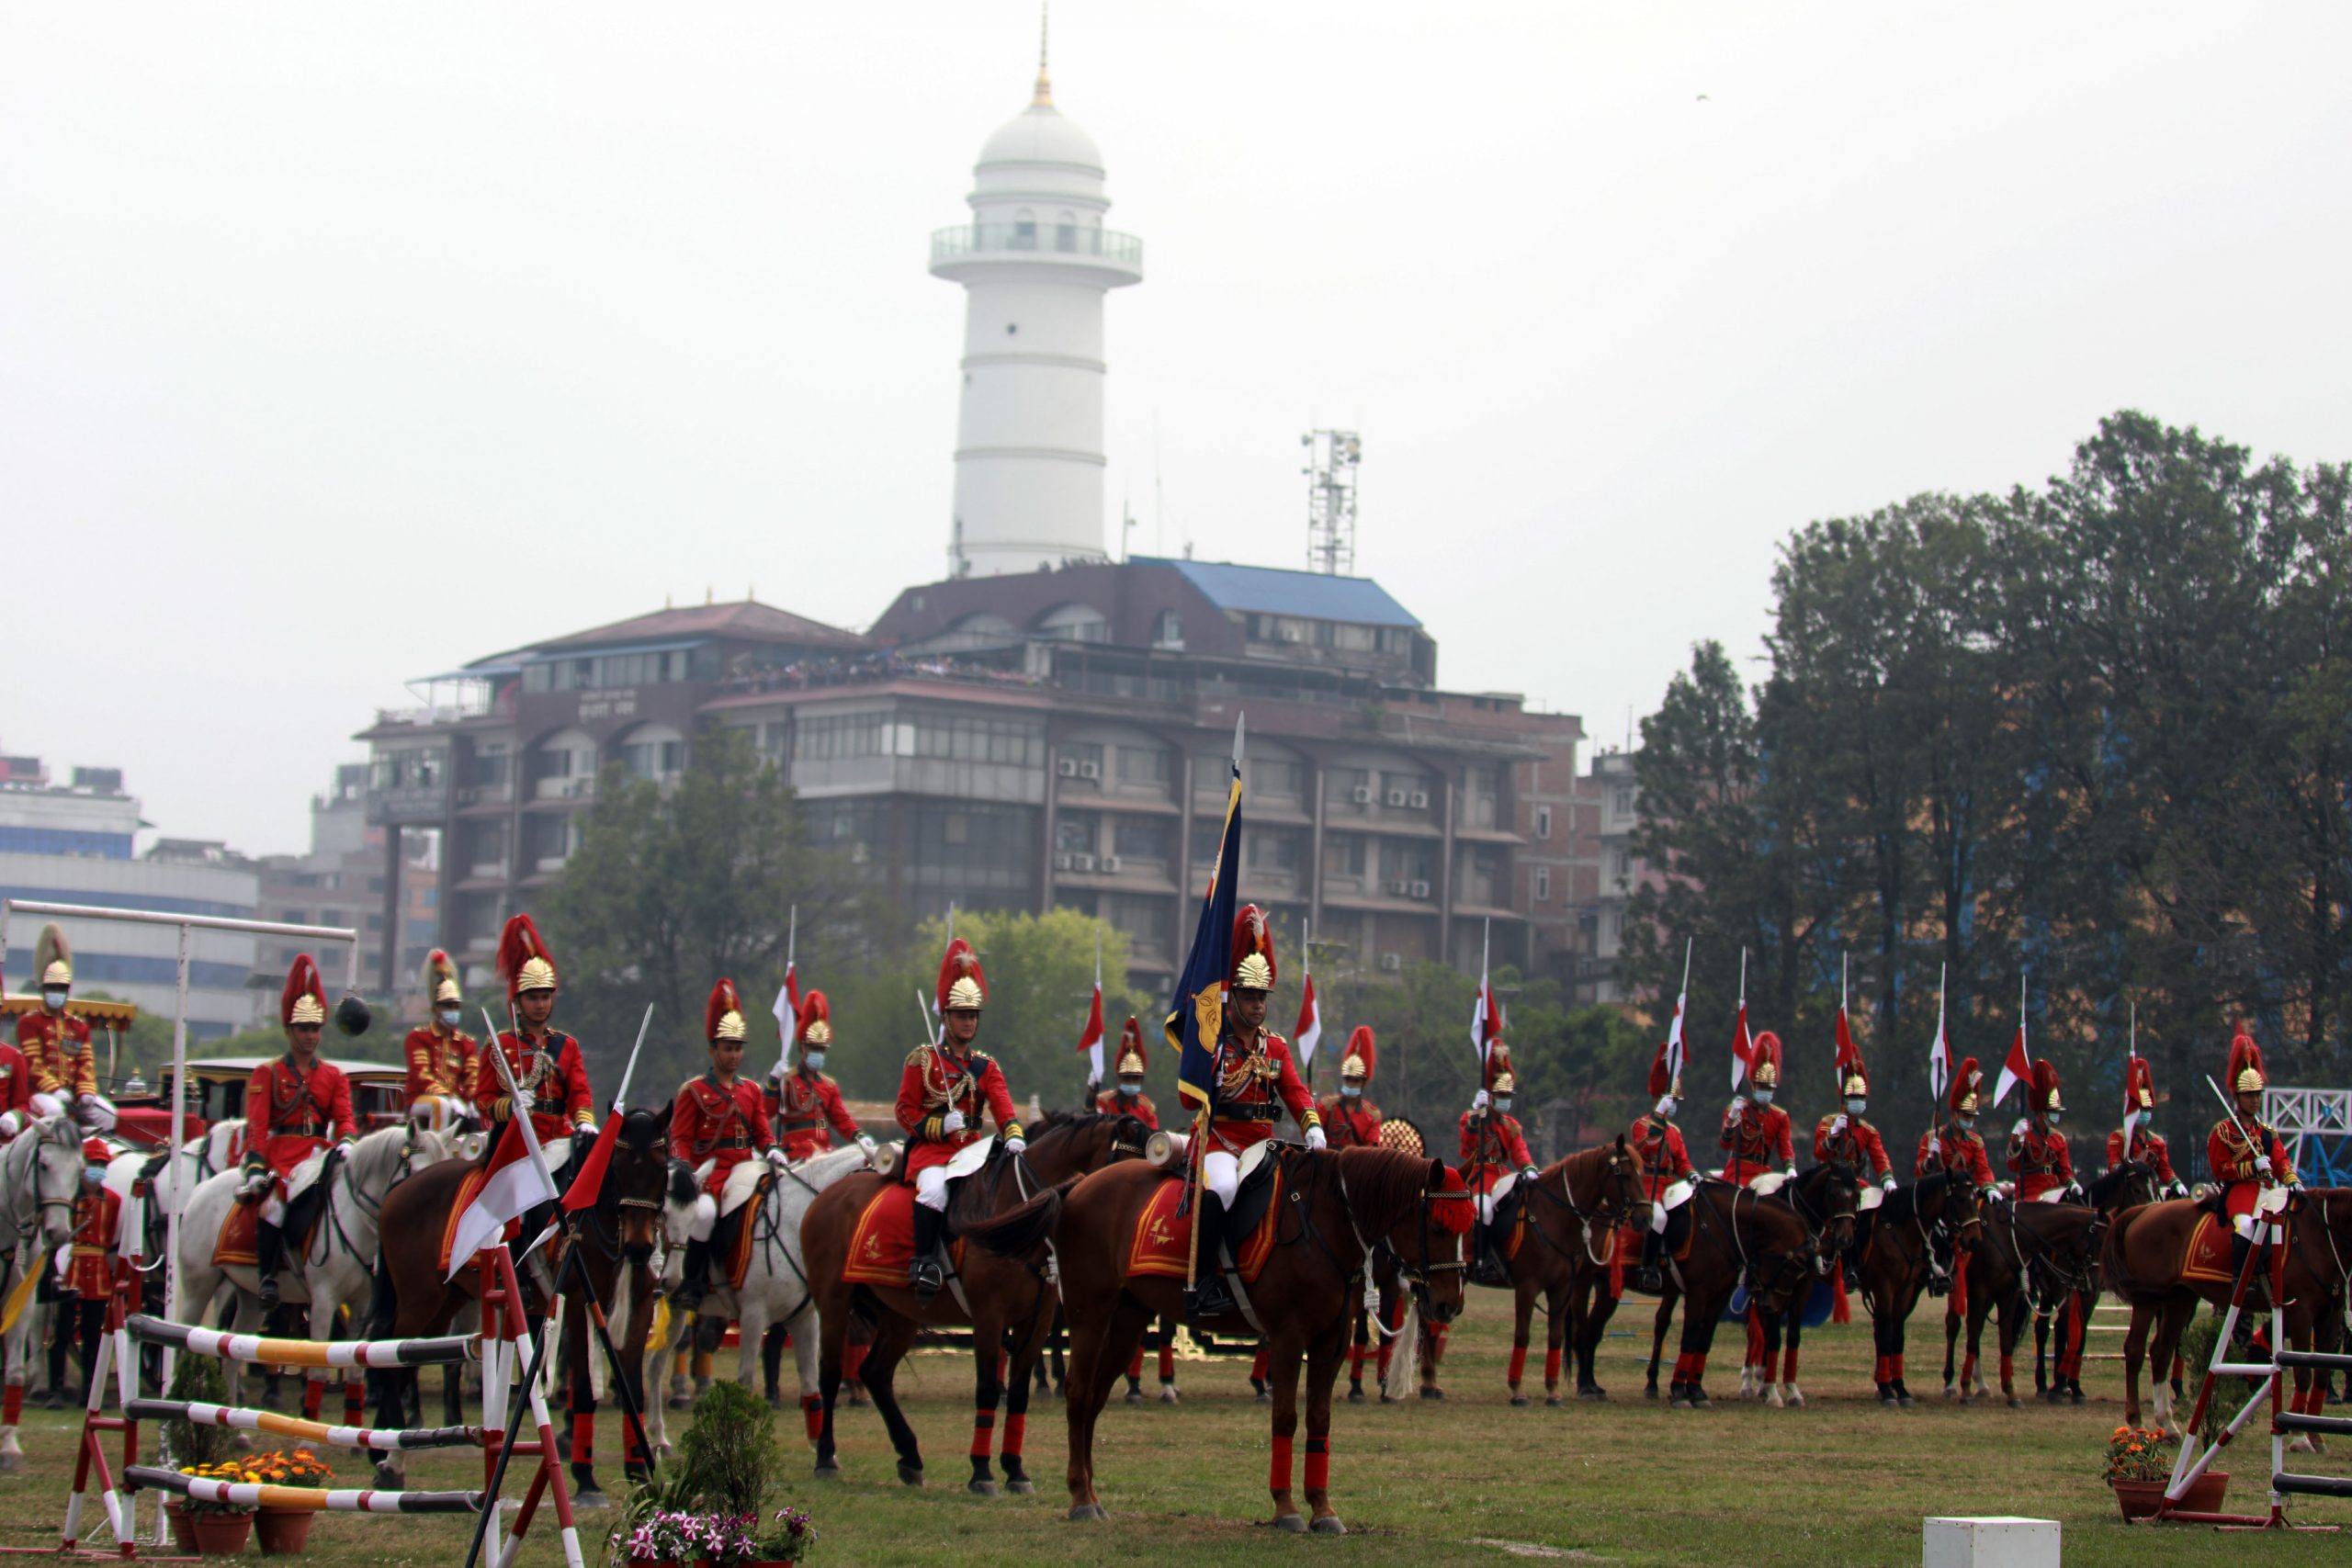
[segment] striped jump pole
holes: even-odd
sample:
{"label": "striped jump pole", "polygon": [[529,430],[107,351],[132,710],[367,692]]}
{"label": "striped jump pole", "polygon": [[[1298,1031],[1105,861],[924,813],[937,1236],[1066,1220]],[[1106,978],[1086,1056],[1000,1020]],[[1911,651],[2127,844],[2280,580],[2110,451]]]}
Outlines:
{"label": "striped jump pole", "polygon": [[486,1493],[393,1491],[297,1487],[266,1483],[232,1483],[191,1476],[159,1467],[134,1465],[126,1468],[125,1480],[132,1489],[146,1488],[173,1492],[195,1501],[248,1507],[265,1507],[313,1511],[345,1511],[376,1513],[478,1513],[485,1506]]}
{"label": "striped jump pole", "polygon": [[123,1414],[133,1419],[182,1420],[197,1425],[267,1433],[331,1446],[378,1452],[481,1445],[483,1428],[475,1425],[426,1428],[379,1428],[331,1424],[253,1408],[204,1402],[139,1398],[127,1404]]}
{"label": "striped jump pole", "polygon": [[479,1360],[481,1341],[470,1336],[379,1340],[316,1341],[238,1334],[176,1323],[142,1314],[130,1314],[123,1325],[133,1337],[195,1354],[243,1362],[333,1369],[402,1368]]}

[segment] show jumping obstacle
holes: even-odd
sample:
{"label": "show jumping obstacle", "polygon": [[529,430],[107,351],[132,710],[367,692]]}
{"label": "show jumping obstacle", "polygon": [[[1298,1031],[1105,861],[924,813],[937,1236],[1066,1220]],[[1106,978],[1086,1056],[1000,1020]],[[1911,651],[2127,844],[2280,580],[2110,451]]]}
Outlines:
{"label": "show jumping obstacle", "polygon": [[[130,1311],[137,1259],[117,1259],[107,1325],[93,1376],[59,1552],[77,1551],[84,1507],[93,1472],[121,1562],[139,1556],[130,1496],[142,1488],[173,1493],[202,1503],[316,1511],[481,1514],[496,1506],[501,1448],[537,1461],[496,1562],[513,1562],[544,1493],[551,1496],[568,1568],[584,1568],[570,1497],[563,1479],[543,1387],[536,1378],[527,1386],[529,1414],[537,1437],[511,1442],[498,1426],[389,1428],[333,1425],[240,1405],[139,1397],[137,1342],[155,1344],[183,1354],[309,1368],[372,1370],[478,1361],[482,1371],[484,1422],[506,1408],[518,1373],[526,1367],[528,1330],[511,1254],[503,1244],[478,1254],[484,1325],[501,1325],[500,1335],[323,1342],[234,1334],[170,1321]],[[479,1492],[420,1492],[231,1483],[186,1475],[173,1468],[139,1462],[139,1422],[167,1419],[270,1434],[369,1452],[469,1446],[483,1450],[486,1483]],[[103,1449],[106,1433],[121,1433],[120,1489]],[[101,1411],[108,1372],[118,1379],[122,1414],[109,1416]]]}

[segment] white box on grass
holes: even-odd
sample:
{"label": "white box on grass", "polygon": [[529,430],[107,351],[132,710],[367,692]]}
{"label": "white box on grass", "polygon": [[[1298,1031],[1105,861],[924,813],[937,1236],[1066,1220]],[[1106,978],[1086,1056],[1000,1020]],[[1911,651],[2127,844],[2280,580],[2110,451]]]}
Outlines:
{"label": "white box on grass", "polygon": [[1946,1517],[1926,1518],[1923,1523],[1923,1568],[2061,1568],[2061,1532],[2059,1521],[2018,1517]]}

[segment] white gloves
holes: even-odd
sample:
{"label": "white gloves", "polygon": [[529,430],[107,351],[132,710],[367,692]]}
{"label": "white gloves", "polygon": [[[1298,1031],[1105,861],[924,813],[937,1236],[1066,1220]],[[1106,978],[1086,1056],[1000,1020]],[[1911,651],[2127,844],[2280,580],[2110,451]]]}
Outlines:
{"label": "white gloves", "polygon": [[1312,1150],[1322,1150],[1328,1146],[1328,1138],[1319,1125],[1308,1127],[1306,1133],[1306,1146]]}
{"label": "white gloves", "polygon": [[2273,1172],[2272,1163],[2267,1155],[2257,1156],[2254,1163],[2256,1170],[2264,1177],[2269,1177]]}
{"label": "white gloves", "polygon": [[1487,1109],[1489,1104],[1489,1099],[1487,1089],[1481,1089],[1475,1093],[1472,1104],[1473,1111],[1482,1111]]}
{"label": "white gloves", "polygon": [[23,1124],[22,1119],[17,1112],[13,1110],[0,1114],[0,1139],[11,1139],[20,1131]]}
{"label": "white gloves", "polygon": [[1738,1117],[1745,1109],[1747,1101],[1745,1096],[1735,1096],[1726,1110],[1726,1121]]}
{"label": "white gloves", "polygon": [[1895,1179],[1891,1174],[1882,1179],[1881,1184],[1883,1190],[1891,1194],[1895,1190],[1897,1184]]}
{"label": "white gloves", "polygon": [[239,1189],[241,1193],[249,1195],[262,1193],[270,1187],[273,1178],[272,1173],[266,1168],[256,1170],[245,1178]]}
{"label": "white gloves", "polygon": [[773,1145],[763,1152],[767,1161],[776,1171],[782,1171],[789,1163],[788,1157],[782,1147]]}
{"label": "white gloves", "polygon": [[1520,1175],[1522,1179],[1532,1182],[1539,1179],[1539,1168],[1532,1163],[1521,1168]]}
{"label": "white gloves", "polygon": [[1927,1147],[1928,1154],[1931,1156],[1940,1156],[1940,1141],[1939,1137],[1931,1135],[1928,1140]]}
{"label": "white gloves", "polygon": [[1848,1115],[1840,1113],[1833,1119],[1830,1130],[1831,1136],[1842,1134],[1847,1129],[1849,1122]]}
{"label": "white gloves", "polygon": [[2012,1135],[2021,1138],[2029,1129],[2029,1121],[2025,1118],[2019,1118],[2016,1122],[2012,1130]]}
{"label": "white gloves", "polygon": [[870,1157],[877,1152],[877,1145],[871,1136],[860,1133],[855,1141],[857,1145]]}
{"label": "white gloves", "polygon": [[1785,1168],[1784,1173],[1786,1177],[1792,1180],[1795,1179],[1798,1174],[1796,1166],[1792,1162]]}
{"label": "white gloves", "polygon": [[944,1115],[942,1125],[943,1133],[950,1135],[962,1132],[966,1124],[960,1110],[952,1109]]}
{"label": "white gloves", "polygon": [[1017,1155],[1025,1150],[1026,1145],[1025,1138],[1016,1136],[1005,1140],[1005,1147],[1007,1152]]}

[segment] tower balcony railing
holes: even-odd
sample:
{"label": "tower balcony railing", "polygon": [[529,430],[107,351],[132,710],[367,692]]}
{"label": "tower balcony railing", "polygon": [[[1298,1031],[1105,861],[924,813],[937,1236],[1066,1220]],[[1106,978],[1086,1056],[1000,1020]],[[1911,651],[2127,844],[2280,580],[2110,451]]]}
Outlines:
{"label": "tower balcony railing", "polygon": [[1033,254],[1101,260],[1125,268],[1141,270],[1143,247],[1139,237],[1093,227],[1031,222],[991,222],[952,226],[935,231],[931,237],[932,265],[983,254]]}

